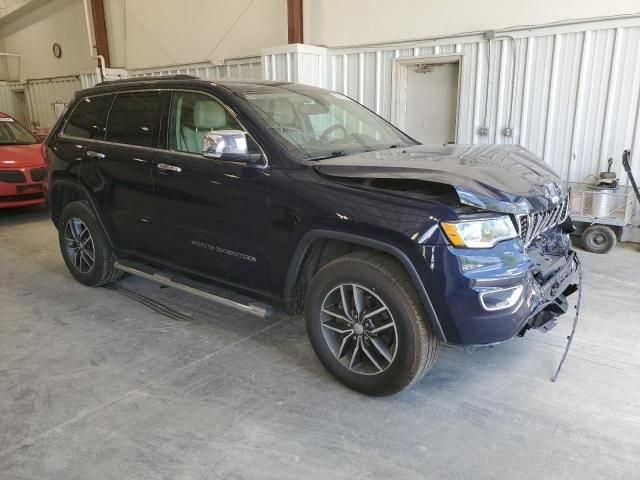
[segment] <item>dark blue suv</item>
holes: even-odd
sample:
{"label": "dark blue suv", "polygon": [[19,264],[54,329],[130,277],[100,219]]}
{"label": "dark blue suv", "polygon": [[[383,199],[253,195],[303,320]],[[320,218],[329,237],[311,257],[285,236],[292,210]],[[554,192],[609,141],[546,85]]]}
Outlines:
{"label": "dark blue suv", "polygon": [[98,286],[117,280],[124,271],[265,317],[275,309],[304,313],[310,341],[320,361],[339,380],[355,390],[374,395],[392,394],[414,383],[433,367],[440,344],[485,345],[504,341],[531,328],[548,329],[567,308],[567,296],[577,290],[577,261],[567,235],[571,228],[567,195],[554,171],[525,149],[515,145],[423,146],[354,100],[335,92],[287,83],[246,81],[213,82],[184,76],[106,82],[78,93],[47,139],[45,153],[48,168],[45,189],[52,220],[58,229],[62,255],[72,275],[83,284]]}

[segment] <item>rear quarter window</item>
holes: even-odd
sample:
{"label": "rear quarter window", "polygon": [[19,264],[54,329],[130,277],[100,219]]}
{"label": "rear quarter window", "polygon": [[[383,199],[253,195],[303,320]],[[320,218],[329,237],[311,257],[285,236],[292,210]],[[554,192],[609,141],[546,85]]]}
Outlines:
{"label": "rear quarter window", "polygon": [[109,108],[113,99],[113,95],[100,95],[102,96],[89,97],[81,99],[73,110],[63,130],[63,135],[86,139],[104,140],[106,128],[106,120]]}

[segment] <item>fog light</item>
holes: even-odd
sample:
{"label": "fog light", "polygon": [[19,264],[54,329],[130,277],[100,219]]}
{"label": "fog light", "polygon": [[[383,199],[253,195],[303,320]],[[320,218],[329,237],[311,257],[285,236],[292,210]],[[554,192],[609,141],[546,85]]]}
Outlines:
{"label": "fog light", "polygon": [[512,307],[519,301],[525,288],[521,285],[518,286],[504,289],[498,288],[485,291],[480,294],[480,301],[483,307],[487,310],[492,311],[504,309]]}

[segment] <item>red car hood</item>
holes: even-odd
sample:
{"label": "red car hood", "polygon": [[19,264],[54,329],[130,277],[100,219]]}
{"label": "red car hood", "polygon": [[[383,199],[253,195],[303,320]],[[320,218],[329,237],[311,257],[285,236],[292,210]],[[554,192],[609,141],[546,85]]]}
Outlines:
{"label": "red car hood", "polygon": [[39,166],[44,166],[44,160],[42,156],[40,144],[29,144],[27,145],[0,145],[0,168],[21,168]]}

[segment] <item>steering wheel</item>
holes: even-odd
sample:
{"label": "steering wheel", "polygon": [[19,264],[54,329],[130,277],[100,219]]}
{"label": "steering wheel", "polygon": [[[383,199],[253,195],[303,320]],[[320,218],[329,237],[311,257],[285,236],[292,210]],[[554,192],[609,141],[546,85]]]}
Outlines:
{"label": "steering wheel", "polygon": [[343,125],[339,124],[334,124],[326,129],[320,136],[318,140],[323,143],[331,143],[327,140],[329,136],[329,135],[335,131],[336,130],[342,130],[343,134],[343,137],[346,138],[349,134],[345,127]]}

